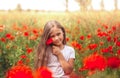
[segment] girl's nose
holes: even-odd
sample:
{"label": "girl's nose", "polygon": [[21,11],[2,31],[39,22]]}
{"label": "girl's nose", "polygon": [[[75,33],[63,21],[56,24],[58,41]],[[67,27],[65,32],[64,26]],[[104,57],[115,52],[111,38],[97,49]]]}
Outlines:
{"label": "girl's nose", "polygon": [[55,36],[55,40],[58,40],[58,36]]}

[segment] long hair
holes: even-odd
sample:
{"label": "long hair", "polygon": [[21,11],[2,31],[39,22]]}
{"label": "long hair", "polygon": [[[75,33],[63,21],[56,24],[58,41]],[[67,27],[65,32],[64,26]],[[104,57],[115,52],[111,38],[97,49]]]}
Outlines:
{"label": "long hair", "polygon": [[47,65],[47,61],[49,56],[48,57],[49,53],[48,51],[52,51],[51,46],[46,45],[46,41],[48,40],[50,36],[51,28],[53,28],[55,25],[58,29],[59,28],[63,31],[64,35],[63,33],[64,39],[63,40],[63,44],[66,44],[66,35],[64,27],[58,22],[54,20],[50,20],[52,21],[48,21],[45,25],[43,31],[43,33],[40,40],[36,53],[35,62],[35,69],[36,69],[42,66],[46,66]]}

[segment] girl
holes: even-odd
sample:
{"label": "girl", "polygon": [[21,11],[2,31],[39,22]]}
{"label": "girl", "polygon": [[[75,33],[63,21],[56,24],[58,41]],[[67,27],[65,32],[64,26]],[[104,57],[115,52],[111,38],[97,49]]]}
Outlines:
{"label": "girl", "polygon": [[54,20],[50,20],[52,21],[48,21],[45,25],[42,36],[41,35],[41,40],[38,47],[36,58],[35,67],[36,69],[40,67],[45,66],[49,69],[51,70],[53,78],[69,78],[69,76],[73,69],[74,65],[75,56],[75,52],[73,48],[67,45],[66,44],[66,35],[65,30],[62,25],[58,22]]}

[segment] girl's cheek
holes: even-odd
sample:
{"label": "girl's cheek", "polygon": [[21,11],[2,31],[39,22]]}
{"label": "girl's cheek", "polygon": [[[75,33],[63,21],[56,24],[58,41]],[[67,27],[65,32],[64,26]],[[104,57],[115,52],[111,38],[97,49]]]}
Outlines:
{"label": "girl's cheek", "polygon": [[53,42],[54,44],[54,38],[52,38]]}

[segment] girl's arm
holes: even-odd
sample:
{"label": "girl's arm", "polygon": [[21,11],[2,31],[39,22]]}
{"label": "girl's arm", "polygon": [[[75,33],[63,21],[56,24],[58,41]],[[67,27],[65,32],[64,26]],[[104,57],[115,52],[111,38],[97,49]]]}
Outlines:
{"label": "girl's arm", "polygon": [[67,62],[65,59],[62,53],[61,53],[59,48],[55,46],[53,48],[53,54],[55,54],[58,58],[61,65],[65,73],[65,74],[69,74],[73,71],[74,63],[74,58],[70,58]]}
{"label": "girl's arm", "polygon": [[63,69],[66,74],[70,74],[73,70],[74,64],[74,58],[70,58],[67,62],[65,59],[63,55],[62,54],[61,52],[58,56],[59,61]]}

